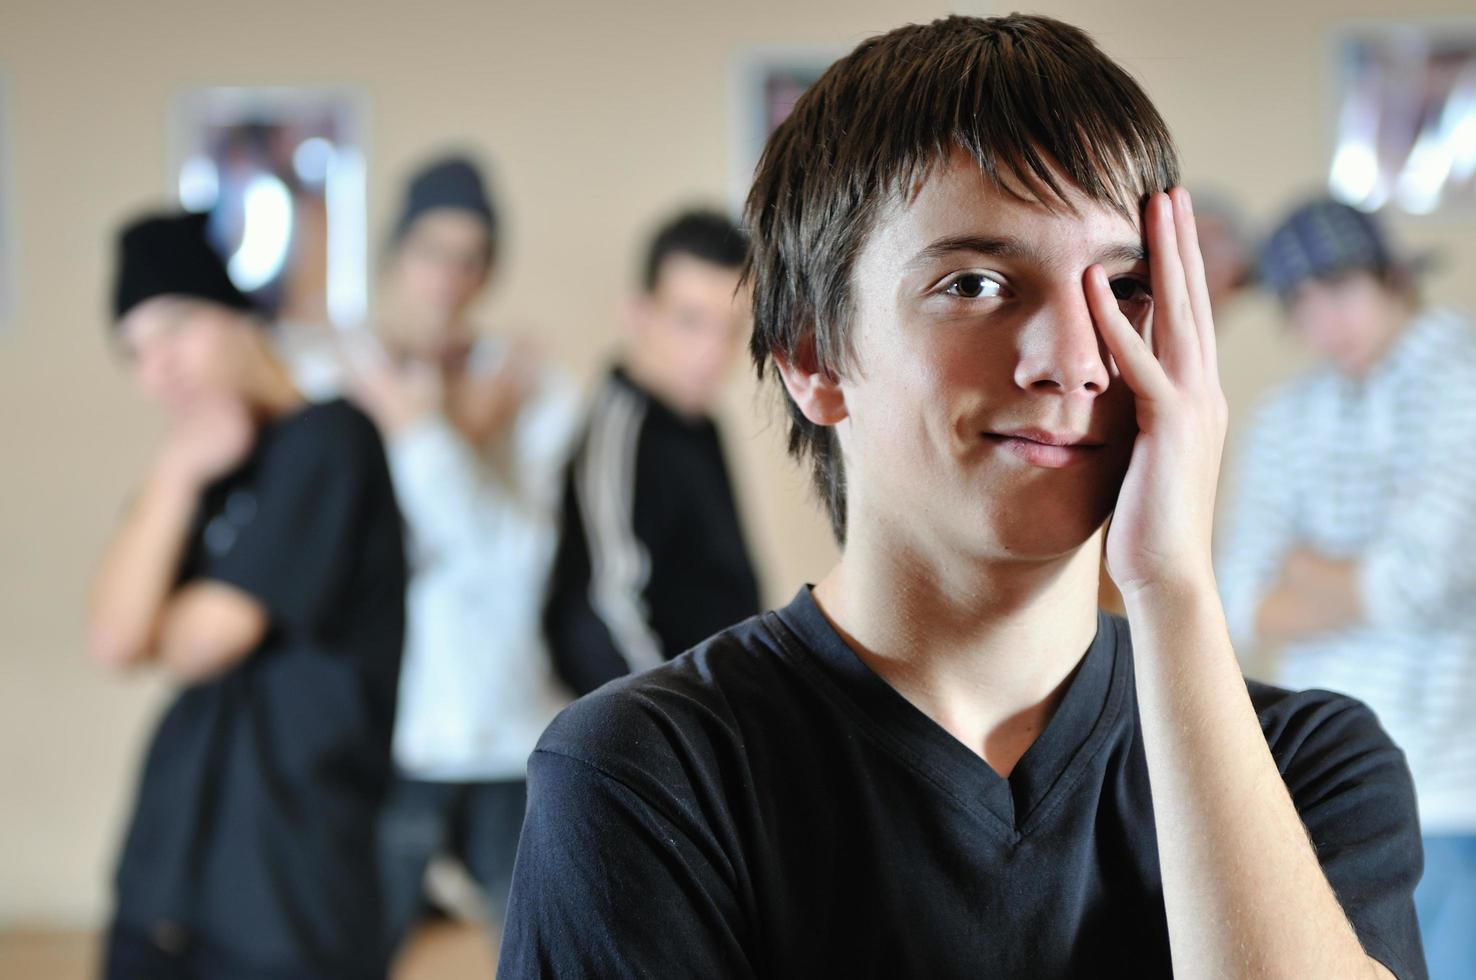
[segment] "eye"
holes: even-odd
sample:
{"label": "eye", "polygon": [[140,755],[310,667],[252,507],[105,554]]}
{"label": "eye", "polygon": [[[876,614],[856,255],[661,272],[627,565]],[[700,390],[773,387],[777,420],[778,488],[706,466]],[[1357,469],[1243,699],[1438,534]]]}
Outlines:
{"label": "eye", "polygon": [[1001,295],[1004,287],[997,281],[981,273],[969,272],[954,277],[945,288],[945,294],[968,299],[991,298]]}
{"label": "eye", "polygon": [[1150,286],[1143,280],[1133,277],[1121,277],[1111,282],[1110,287],[1114,295],[1120,303],[1143,303],[1152,300],[1152,292]]}

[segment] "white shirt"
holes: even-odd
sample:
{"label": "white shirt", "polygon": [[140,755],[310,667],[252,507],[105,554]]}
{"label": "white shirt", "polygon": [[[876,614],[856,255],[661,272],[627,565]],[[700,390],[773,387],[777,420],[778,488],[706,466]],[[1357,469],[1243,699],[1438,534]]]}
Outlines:
{"label": "white shirt", "polygon": [[[397,499],[406,523],[411,574],[407,597],[407,620],[393,748],[396,765],[408,777],[436,781],[485,781],[524,778],[527,760],[544,728],[570,698],[555,677],[543,637],[541,618],[556,543],[558,507],[564,469],[583,418],[578,390],[562,372],[547,366],[508,432],[495,446],[475,450],[443,415],[434,414],[391,439],[386,448]],[[327,397],[338,385],[323,351],[301,350],[290,355],[303,388],[313,397]],[[474,349],[468,371],[494,372],[507,351],[499,341],[483,338]]]}
{"label": "white shirt", "polygon": [[1426,833],[1476,833],[1476,336],[1464,320],[1445,311],[1417,315],[1370,374],[1360,382],[1326,367],[1278,390],[1261,404],[1247,436],[1232,513],[1220,544],[1218,577],[1233,638],[1243,654],[1253,647],[1256,611],[1294,548],[1357,561],[1366,623],[1287,646],[1276,655],[1271,680],[1287,688],[1327,688],[1355,696],[1370,706],[1410,761]]}

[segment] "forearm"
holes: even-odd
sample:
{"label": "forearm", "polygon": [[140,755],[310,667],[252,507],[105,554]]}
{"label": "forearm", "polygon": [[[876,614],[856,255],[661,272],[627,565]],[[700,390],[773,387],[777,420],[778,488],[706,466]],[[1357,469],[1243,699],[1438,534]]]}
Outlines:
{"label": "forearm", "polygon": [[1331,607],[1295,587],[1279,584],[1268,593],[1259,606],[1256,621],[1256,634],[1262,645],[1269,648],[1277,648],[1334,630],[1347,624]]}
{"label": "forearm", "polygon": [[1355,625],[1365,620],[1358,578],[1358,564],[1351,560],[1327,559],[1304,550],[1289,556],[1285,573],[1277,584],[1262,600],[1257,610],[1256,633],[1264,644],[1274,647]]}
{"label": "forearm", "polygon": [[1385,975],[1364,951],[1326,879],[1269,751],[1232,650],[1212,582],[1142,591],[1128,598],[1143,737],[1150,773],[1164,895],[1175,973],[1184,976],[1343,978]]}
{"label": "forearm", "polygon": [[154,470],[109,546],[94,580],[89,613],[89,648],[96,659],[110,666],[123,667],[152,658],[164,608],[176,579],[193,512],[198,503],[198,490],[192,483],[162,465]]}
{"label": "forearm", "polygon": [[190,583],[172,594],[161,613],[156,650],[157,663],[176,679],[185,683],[198,683],[216,677],[240,663],[259,646],[269,627],[269,617],[258,601],[232,586],[214,581],[203,580]]}

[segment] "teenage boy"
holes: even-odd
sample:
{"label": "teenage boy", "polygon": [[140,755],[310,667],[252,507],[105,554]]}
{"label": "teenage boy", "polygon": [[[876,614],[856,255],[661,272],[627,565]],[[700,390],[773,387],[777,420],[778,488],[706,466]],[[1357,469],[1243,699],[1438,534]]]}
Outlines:
{"label": "teenage boy", "polygon": [[759,611],[758,588],[742,530],[718,428],[709,414],[749,327],[749,307],[738,287],[747,244],[743,234],[727,217],[706,210],[677,214],[656,233],[645,254],[641,292],[627,310],[628,340],[620,364],[612,369],[593,399],[588,428],[566,480],[561,538],[544,625],[562,678],[580,696],[621,675],[661,664],[718,631]]}
{"label": "teenage boy", "polygon": [[[835,569],[780,610],[746,622],[658,669],[611,685],[567,710],[545,735],[530,767],[530,795],[502,976],[905,977],[1247,976],[1330,977],[1424,976],[1410,896],[1420,865],[1413,797],[1403,759],[1364,706],[1340,696],[1248,686],[1238,670],[1215,590],[1208,543],[1226,410],[1216,377],[1213,329],[1190,209],[1167,130],[1141,89],[1079,30],[1045,17],[945,18],[871,39],[829,69],[770,140],[748,203],[757,364],[783,379],[796,447],[809,455],[844,553]],[[1107,562],[1126,599],[1127,621],[1100,614],[1095,604],[1105,521]]]}
{"label": "teenage boy", "polygon": [[1294,210],[1271,236],[1262,259],[1262,279],[1282,299],[1293,329],[1321,358],[1321,367],[1268,396],[1248,433],[1235,510],[1225,536],[1219,575],[1232,634],[1246,649],[1257,646],[1279,685],[1333,689],[1365,700],[1407,755],[1419,800],[1427,870],[1415,896],[1431,973],[1436,977],[1476,977],[1476,626],[1476,337],[1467,321],[1447,311],[1421,309],[1411,259],[1398,253],[1373,217],[1341,203],[1319,199]]}
{"label": "teenage boy", "polygon": [[501,922],[525,806],[526,761],[542,731],[569,699],[556,680],[542,636],[540,616],[556,540],[558,496],[563,469],[580,420],[576,387],[519,341],[480,330],[472,311],[495,273],[500,247],[500,219],[479,169],[466,158],[450,157],[432,161],[413,175],[392,234],[377,333],[382,355],[360,366],[350,384],[385,433],[394,484],[406,518],[411,555],[407,634],[394,745],[399,778],[384,816],[382,838],[388,941],[398,948],[423,909],[422,884],[430,860],[442,854],[459,859],[483,890],[493,929]]}
{"label": "teenage boy", "polygon": [[108,978],[383,977],[385,966],[378,942],[382,913],[374,865],[376,816],[391,777],[390,744],[403,630],[405,570],[400,522],[380,440],[369,418],[342,401],[308,405],[275,355],[265,328],[204,239],[204,216],[143,218],[123,231],[114,307],[117,340],[142,391],[170,414],[171,429],[108,549],[95,579],[88,634],[95,657],[110,666],[156,665],[182,684],[150,747],[116,878],[117,907],[104,961]]}

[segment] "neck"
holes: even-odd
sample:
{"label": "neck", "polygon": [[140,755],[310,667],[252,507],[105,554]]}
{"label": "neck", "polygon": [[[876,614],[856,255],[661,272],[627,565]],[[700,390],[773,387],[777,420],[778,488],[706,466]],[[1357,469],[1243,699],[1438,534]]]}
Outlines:
{"label": "neck", "polygon": [[264,421],[270,421],[297,410],[304,404],[305,400],[286,367],[269,348],[263,337],[252,347],[249,355],[251,362],[247,370],[246,400],[254,415]]}
{"label": "neck", "polygon": [[427,362],[439,362],[447,352],[465,344],[475,334],[472,325],[462,316],[447,322],[434,321],[401,304],[393,304],[379,327],[379,335],[386,348],[397,356]]}
{"label": "neck", "polygon": [[877,533],[851,535],[840,563],[815,589],[816,600],[862,660],[895,689],[1005,776],[1046,725],[1096,632],[1101,530],[1069,555],[1045,561],[988,560],[932,555]]}
{"label": "neck", "polygon": [[678,414],[693,419],[698,418],[706,413],[701,409],[685,404],[677,388],[658,367],[640,356],[636,350],[629,350],[623,358],[621,365],[626,374],[636,385],[653,395],[662,403]]}

